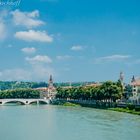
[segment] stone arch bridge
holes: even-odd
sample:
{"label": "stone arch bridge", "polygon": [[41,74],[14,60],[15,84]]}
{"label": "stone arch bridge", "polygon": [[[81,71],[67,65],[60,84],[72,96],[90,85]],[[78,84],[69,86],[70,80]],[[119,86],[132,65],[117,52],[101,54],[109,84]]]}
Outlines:
{"label": "stone arch bridge", "polygon": [[47,104],[51,103],[50,102],[50,99],[0,99],[0,105],[3,105],[7,103],[14,103],[12,102],[17,103],[19,102],[24,105],[28,105],[34,103],[40,104],[39,103],[41,102]]}

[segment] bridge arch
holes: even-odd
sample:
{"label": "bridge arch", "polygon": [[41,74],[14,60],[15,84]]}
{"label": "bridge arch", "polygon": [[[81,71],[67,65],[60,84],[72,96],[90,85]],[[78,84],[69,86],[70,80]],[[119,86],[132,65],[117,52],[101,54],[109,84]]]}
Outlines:
{"label": "bridge arch", "polygon": [[42,104],[40,103],[44,104],[48,104],[48,101],[40,100],[39,99],[39,104]]}
{"label": "bridge arch", "polygon": [[0,99],[0,105],[3,105],[7,103],[19,103],[23,105],[28,105],[33,103],[42,104],[40,103],[45,104],[49,104],[50,102],[50,100],[48,99]]}
{"label": "bridge arch", "polygon": [[34,103],[38,104],[38,101],[36,100],[32,100],[34,101],[31,101],[28,103],[29,105]]}
{"label": "bridge arch", "polygon": [[2,104],[4,105],[10,103],[15,103],[15,104],[19,103],[23,105],[27,104],[23,101],[16,100],[18,101],[14,100],[9,100],[11,101],[4,101]]}
{"label": "bridge arch", "polygon": [[39,104],[43,103],[41,104],[48,104],[48,102],[44,100],[33,100],[29,102],[29,104],[33,104],[34,103]]}

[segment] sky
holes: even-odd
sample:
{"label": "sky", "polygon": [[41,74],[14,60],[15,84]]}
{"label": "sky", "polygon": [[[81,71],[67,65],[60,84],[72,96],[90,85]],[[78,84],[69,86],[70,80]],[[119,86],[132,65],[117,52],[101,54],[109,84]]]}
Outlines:
{"label": "sky", "polygon": [[109,80],[117,81],[121,70],[124,74],[124,80],[129,83],[133,75],[139,78],[140,74],[140,0],[29,0],[0,0],[0,80],[9,81],[48,81],[49,74],[52,74],[55,82],[67,82],[90,81],[95,81],[97,82]]}

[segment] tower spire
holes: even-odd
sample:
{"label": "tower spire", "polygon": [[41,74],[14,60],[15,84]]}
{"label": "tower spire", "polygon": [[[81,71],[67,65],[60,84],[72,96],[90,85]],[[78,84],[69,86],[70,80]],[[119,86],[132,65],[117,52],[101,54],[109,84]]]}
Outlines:
{"label": "tower spire", "polygon": [[123,82],[124,80],[124,75],[122,71],[120,73],[120,81]]}
{"label": "tower spire", "polygon": [[49,89],[53,88],[53,80],[52,75],[50,75],[48,83],[48,88],[51,88]]}
{"label": "tower spire", "polygon": [[135,76],[133,75],[131,82],[135,82]]}
{"label": "tower spire", "polygon": [[49,83],[53,83],[53,79],[51,74],[50,76],[49,81]]}
{"label": "tower spire", "polygon": [[48,81],[48,97],[50,98],[54,98],[56,93],[56,90],[53,84],[53,79],[51,74]]}

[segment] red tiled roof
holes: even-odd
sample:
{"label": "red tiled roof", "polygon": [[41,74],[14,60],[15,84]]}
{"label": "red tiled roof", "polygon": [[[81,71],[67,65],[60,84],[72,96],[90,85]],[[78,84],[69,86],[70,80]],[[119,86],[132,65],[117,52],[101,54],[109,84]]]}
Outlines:
{"label": "red tiled roof", "polygon": [[135,79],[135,81],[131,83],[131,85],[136,86],[140,86],[140,78],[136,78],[138,79]]}
{"label": "red tiled roof", "polygon": [[35,88],[35,90],[43,91],[47,91],[49,89],[45,87],[41,87],[43,88]]}
{"label": "red tiled roof", "polygon": [[101,84],[99,83],[95,83],[93,84],[85,85],[89,87],[94,87],[101,86]]}

